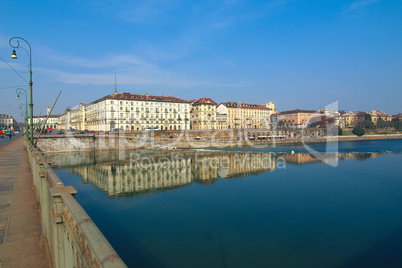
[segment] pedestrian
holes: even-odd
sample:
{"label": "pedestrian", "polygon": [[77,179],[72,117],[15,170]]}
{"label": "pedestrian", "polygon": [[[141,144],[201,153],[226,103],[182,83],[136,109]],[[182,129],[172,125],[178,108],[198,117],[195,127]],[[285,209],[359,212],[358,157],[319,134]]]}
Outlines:
{"label": "pedestrian", "polygon": [[11,141],[12,138],[12,134],[10,132],[9,137]]}

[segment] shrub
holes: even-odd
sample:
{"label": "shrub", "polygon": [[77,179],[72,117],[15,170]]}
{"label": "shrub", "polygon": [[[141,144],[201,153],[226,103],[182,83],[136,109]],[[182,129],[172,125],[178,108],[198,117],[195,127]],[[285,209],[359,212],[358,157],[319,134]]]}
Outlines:
{"label": "shrub", "polygon": [[364,129],[363,129],[359,127],[355,127],[352,132],[354,134],[358,136],[363,136],[365,133]]}

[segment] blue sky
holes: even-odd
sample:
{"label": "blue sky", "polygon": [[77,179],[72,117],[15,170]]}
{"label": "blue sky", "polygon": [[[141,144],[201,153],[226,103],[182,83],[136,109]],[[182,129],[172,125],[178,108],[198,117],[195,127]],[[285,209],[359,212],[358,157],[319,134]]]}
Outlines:
{"label": "blue sky", "polygon": [[21,49],[17,50],[18,60],[10,59],[12,49],[7,42],[12,36],[21,36],[30,42],[32,49],[32,58],[35,114],[45,114],[47,106],[51,106],[59,91],[63,91],[54,112],[59,113],[82,102],[89,102],[114,92],[114,77],[116,73],[118,92],[143,93],[173,96],[189,100],[208,96],[217,102],[230,101],[240,101],[254,103],[274,102],[280,111],[294,109],[317,109],[335,101],[339,101],[339,109],[368,111],[378,109],[391,114],[402,112],[402,1],[392,0],[326,0],[208,1],[183,1],[177,0],[155,1],[121,1],[117,0],[97,1],[21,1],[0,1],[0,113],[12,114],[19,120],[18,104],[22,101],[16,101],[15,88],[22,86],[28,89],[27,54]]}

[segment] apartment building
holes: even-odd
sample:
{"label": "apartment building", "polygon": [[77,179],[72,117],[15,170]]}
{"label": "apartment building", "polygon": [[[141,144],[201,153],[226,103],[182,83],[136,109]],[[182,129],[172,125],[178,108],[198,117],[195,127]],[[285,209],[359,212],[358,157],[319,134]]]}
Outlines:
{"label": "apartment building", "polygon": [[191,123],[190,125],[191,129],[203,130],[207,129],[211,130],[216,129],[216,109],[218,105],[210,98],[202,98],[198,100],[191,103]]}
{"label": "apartment building", "polygon": [[278,115],[278,123],[280,126],[293,128],[297,128],[306,127],[314,121],[315,123],[315,119],[317,116],[316,111],[312,110],[305,110],[295,109],[297,110],[292,110],[280,112]]}
{"label": "apartment building", "polygon": [[217,112],[221,115],[226,115],[227,119],[227,129],[261,129],[270,127],[270,117],[272,113],[272,109],[258,104],[250,104],[238,102],[222,102],[217,108]]}
{"label": "apartment building", "polygon": [[16,122],[13,117],[13,116],[8,115],[4,114],[0,114],[0,130],[6,128],[14,128]]}
{"label": "apartment building", "polygon": [[107,131],[119,129],[127,131],[130,130],[145,130],[149,129],[162,130],[181,130],[190,129],[190,104],[188,101],[173,97],[165,96],[159,96],[144,94],[115,93],[99,99],[91,103],[86,106],[86,119],[85,123],[86,129],[96,131]]}

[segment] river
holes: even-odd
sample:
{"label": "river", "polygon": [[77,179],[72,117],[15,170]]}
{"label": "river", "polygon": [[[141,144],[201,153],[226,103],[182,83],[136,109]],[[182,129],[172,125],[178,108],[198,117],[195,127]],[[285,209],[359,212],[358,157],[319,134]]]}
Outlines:
{"label": "river", "polygon": [[[382,141],[364,141],[338,142],[337,153],[332,152],[328,154],[332,162],[328,164],[321,159],[322,154],[312,155],[310,151],[326,153],[329,144],[321,143],[308,144],[309,150],[302,144],[280,145],[261,148],[230,148],[217,150],[178,150],[167,153],[155,151],[134,152],[124,159],[114,159],[109,152],[98,152],[96,156],[89,156],[84,154],[50,155],[55,171],[65,184],[74,186],[77,190],[76,198],[129,267],[137,266],[142,267],[402,267],[402,258],[400,252],[402,245],[402,178],[401,174],[402,140],[386,140]],[[102,159],[102,154],[110,154]]]}

